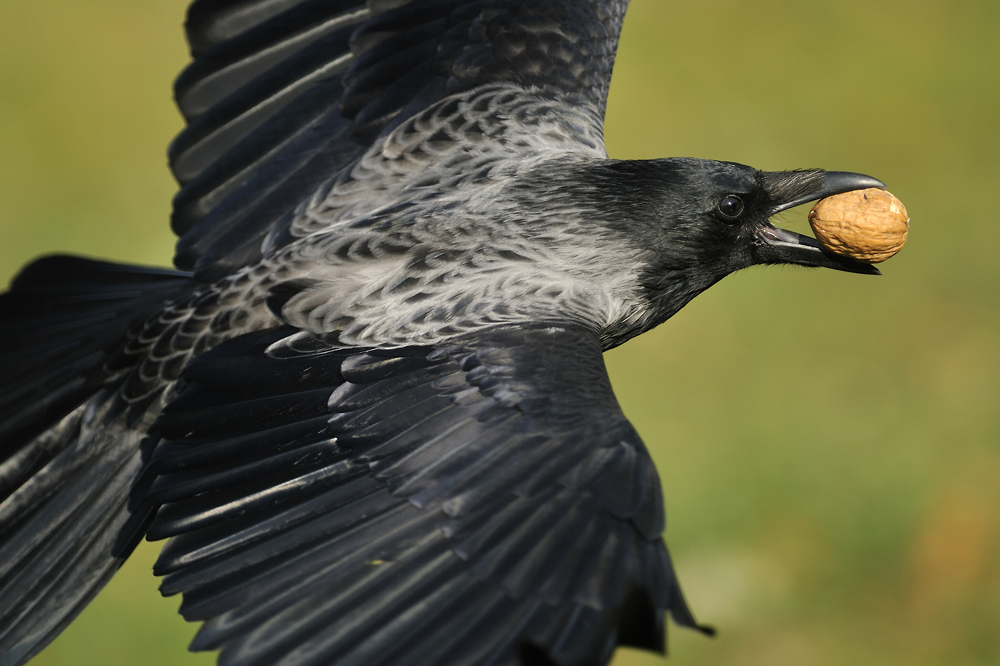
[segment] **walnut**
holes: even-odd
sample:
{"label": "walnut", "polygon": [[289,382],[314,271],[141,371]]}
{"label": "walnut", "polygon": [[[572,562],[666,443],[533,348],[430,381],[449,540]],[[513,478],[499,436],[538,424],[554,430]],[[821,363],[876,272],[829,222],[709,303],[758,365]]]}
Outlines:
{"label": "walnut", "polygon": [[889,192],[874,188],[848,192],[825,198],[817,202],[810,212],[808,218],[817,239],[822,245],[834,253],[861,261],[875,263],[884,261],[899,251],[904,246],[909,226],[909,218],[903,204]]}

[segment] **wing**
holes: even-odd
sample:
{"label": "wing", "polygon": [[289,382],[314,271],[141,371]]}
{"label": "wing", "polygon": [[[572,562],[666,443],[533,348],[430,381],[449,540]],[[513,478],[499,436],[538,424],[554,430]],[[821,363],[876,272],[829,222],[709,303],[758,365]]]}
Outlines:
{"label": "wing", "polygon": [[220,664],[248,666],[252,664],[586,664],[605,663],[618,643],[662,651],[665,612],[681,625],[697,626],[683,601],[661,534],[665,524],[658,476],[644,446],[619,409],[603,366],[599,339],[587,330],[536,328],[497,329],[441,346],[378,350],[304,350],[275,359],[264,351],[290,329],[241,336],[194,360],[183,373],[188,386],[160,417],[152,470],[157,476],[148,499],[161,507],[149,533],[151,539],[171,537],[156,566],[164,594],[184,593],[181,611],[187,619],[205,621],[192,649],[222,649]]}
{"label": "wing", "polygon": [[[626,0],[246,0],[197,0],[188,11],[187,34],[195,60],[175,82],[176,99],[189,124],[169,148],[170,165],[182,187],[175,199],[172,225],[179,238],[175,263],[209,281],[259,259],[267,235],[288,222],[299,205],[332,186],[358,177],[353,171],[365,155],[383,155],[389,132],[398,128],[396,140],[390,140],[392,169],[367,168],[363,190],[371,205],[392,203],[394,194],[414,184],[399,173],[403,167],[416,176],[454,152],[454,144],[480,149],[484,137],[515,151],[517,141],[498,135],[496,118],[515,118],[526,136],[555,136],[564,144],[603,153],[600,125]],[[492,86],[497,94],[472,100],[470,92]],[[545,115],[560,131],[530,126]],[[423,114],[425,120],[400,129],[400,125]],[[537,102],[526,107],[525,96]]]}

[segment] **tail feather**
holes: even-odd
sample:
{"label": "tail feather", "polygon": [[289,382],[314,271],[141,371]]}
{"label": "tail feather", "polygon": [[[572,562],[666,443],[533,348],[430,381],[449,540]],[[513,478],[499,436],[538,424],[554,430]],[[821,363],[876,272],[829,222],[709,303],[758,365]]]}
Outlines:
{"label": "tail feather", "polygon": [[13,281],[10,291],[0,296],[0,398],[0,460],[4,460],[23,444],[74,408],[104,380],[99,371],[104,350],[124,333],[129,322],[159,306],[190,281],[187,274],[160,269],[129,266],[68,256],[51,256],[32,263]]}
{"label": "tail feather", "polygon": [[32,263],[13,281],[10,291],[0,296],[0,666],[23,664],[55,637],[81,611],[116,571],[134,544],[122,549],[120,534],[129,524],[129,492],[142,466],[141,435],[118,421],[96,432],[86,424],[88,409],[98,409],[115,389],[114,378],[105,371],[105,358],[123,341],[130,324],[158,313],[170,298],[184,293],[192,281],[187,274],[166,270],[122,265],[67,256],[52,256]]}

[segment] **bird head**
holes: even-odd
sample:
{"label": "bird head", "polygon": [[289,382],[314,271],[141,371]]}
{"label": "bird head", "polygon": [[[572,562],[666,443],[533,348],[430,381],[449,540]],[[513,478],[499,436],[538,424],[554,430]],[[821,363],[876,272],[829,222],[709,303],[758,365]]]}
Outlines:
{"label": "bird head", "polygon": [[647,161],[652,172],[644,185],[648,190],[646,224],[650,226],[643,235],[643,243],[653,242],[659,265],[654,271],[663,277],[692,268],[719,278],[740,269],[759,264],[792,264],[876,275],[880,272],[872,265],[833,254],[813,238],[775,227],[771,222],[772,216],[796,206],[826,197],[858,189],[886,187],[880,180],[862,174],[816,170],[765,172],[741,164],[686,158]]}
{"label": "bird head", "polygon": [[642,329],[651,328],[671,316],[695,296],[730,273],[755,265],[786,264],[827,268],[861,274],[879,275],[875,266],[833,254],[813,238],[776,227],[770,220],[777,214],[804,203],[858,189],[886,187],[881,181],[861,174],[818,170],[767,172],[740,164],[689,158],[674,158],[644,161],[608,161],[601,167],[602,173],[593,180],[599,199],[607,203],[605,223],[629,239],[637,253],[644,258],[639,279],[651,307]]}

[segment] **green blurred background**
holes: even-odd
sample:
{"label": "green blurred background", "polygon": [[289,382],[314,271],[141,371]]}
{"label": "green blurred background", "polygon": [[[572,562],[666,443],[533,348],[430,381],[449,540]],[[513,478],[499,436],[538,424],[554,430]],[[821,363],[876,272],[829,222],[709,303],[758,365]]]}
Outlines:
{"label": "green blurred background", "polygon": [[[720,627],[716,640],[672,628],[671,665],[1000,665],[1000,277],[996,202],[1000,193],[1000,3],[977,0],[866,0],[808,3],[789,0],[635,0],[625,25],[608,111],[607,147],[614,158],[684,155],[739,161],[770,170],[813,166],[875,174],[906,203],[912,218],[912,240],[877,278],[806,269],[754,269],[723,281],[662,327],[608,354],[609,367],[622,404],[652,450],[662,476],[669,517],[667,537],[689,600],[699,618]],[[170,99],[170,82],[188,60],[180,30],[186,0],[3,0],[0,11],[0,280],[38,254],[65,251],[144,263],[169,264],[173,240],[166,223],[174,186],[165,164],[165,146],[182,125]],[[160,599],[150,570],[156,547],[145,543],[106,590],[32,665],[210,664],[214,658],[183,651],[194,630],[175,614],[179,599]],[[664,664],[655,656],[622,649],[615,666]],[[807,232],[802,209],[784,214],[785,227]]]}

